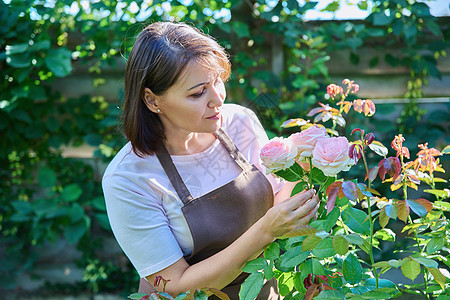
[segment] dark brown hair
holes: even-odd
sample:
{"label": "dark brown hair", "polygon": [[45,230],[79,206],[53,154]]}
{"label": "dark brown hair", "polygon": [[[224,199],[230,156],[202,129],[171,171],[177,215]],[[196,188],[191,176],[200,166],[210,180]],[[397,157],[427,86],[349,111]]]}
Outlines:
{"label": "dark brown hair", "polygon": [[133,150],[138,156],[153,155],[165,141],[164,128],[159,118],[158,114],[154,113],[147,108],[144,97],[144,89],[148,88],[156,95],[162,95],[176,82],[188,63],[194,61],[208,68],[221,71],[221,77],[223,81],[227,80],[230,74],[230,63],[227,55],[223,48],[211,37],[201,32],[197,29],[184,23],[156,22],[146,27],[138,36],[128,58],[125,74],[125,85],[122,121],[125,135],[132,145]]}

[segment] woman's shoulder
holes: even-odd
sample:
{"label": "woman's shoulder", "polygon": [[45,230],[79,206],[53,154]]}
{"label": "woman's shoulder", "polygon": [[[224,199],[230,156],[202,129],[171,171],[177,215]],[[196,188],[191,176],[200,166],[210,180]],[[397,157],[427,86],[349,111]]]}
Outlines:
{"label": "woman's shoulder", "polygon": [[139,157],[132,149],[131,143],[129,142],[122,147],[122,148],[115,156],[108,165],[103,175],[103,180],[109,177],[113,177],[117,175],[121,177],[128,177],[132,174],[136,174],[140,173],[139,170],[150,170],[154,168],[157,159],[154,155],[152,156]]}

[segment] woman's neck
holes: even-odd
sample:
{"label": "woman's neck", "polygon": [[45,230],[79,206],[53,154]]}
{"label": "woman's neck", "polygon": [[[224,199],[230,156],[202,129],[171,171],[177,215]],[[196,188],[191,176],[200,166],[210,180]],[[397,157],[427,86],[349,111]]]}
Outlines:
{"label": "woman's neck", "polygon": [[212,133],[195,133],[195,132],[183,134],[179,132],[180,133],[170,135],[168,136],[166,132],[166,140],[165,145],[170,155],[187,155],[199,153],[205,150],[211,146],[214,142],[216,138]]}

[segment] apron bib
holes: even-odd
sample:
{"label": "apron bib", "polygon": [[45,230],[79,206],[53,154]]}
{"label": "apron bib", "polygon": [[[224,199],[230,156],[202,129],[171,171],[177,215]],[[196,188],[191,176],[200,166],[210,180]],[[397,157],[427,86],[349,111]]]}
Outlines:
{"label": "apron bib", "polygon": [[[215,135],[233,159],[242,170],[240,174],[232,181],[197,198],[193,198],[185,185],[165,147],[157,155],[159,160],[172,184],[183,203],[182,211],[189,227],[193,240],[194,248],[192,254],[188,257],[184,257],[190,266],[221,251],[233,242],[246,231],[273,206],[273,190],[268,180],[255,166],[250,164],[223,130],[219,128]],[[240,286],[248,275],[247,273],[241,273],[235,280],[222,290],[233,300],[239,299],[238,295]],[[278,299],[277,284],[273,278],[265,284],[257,299]],[[213,295],[210,299],[216,298]]]}

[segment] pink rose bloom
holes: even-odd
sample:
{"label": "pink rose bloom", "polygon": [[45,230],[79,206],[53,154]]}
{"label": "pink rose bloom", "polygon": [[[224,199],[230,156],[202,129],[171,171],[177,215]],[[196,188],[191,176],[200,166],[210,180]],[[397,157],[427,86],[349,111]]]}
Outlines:
{"label": "pink rose bloom", "polygon": [[328,138],[324,138],[319,140],[316,145],[313,151],[312,160],[312,164],[316,167],[323,171],[326,176],[334,176],[342,171],[348,171],[355,162],[348,156],[349,150],[349,143],[346,137],[330,137]]}
{"label": "pink rose bloom", "polygon": [[260,157],[264,166],[267,168],[266,172],[267,174],[279,171],[279,170],[286,169],[293,165],[295,161],[297,154],[297,150],[291,140],[285,138],[279,137],[275,137],[269,141],[266,145],[264,145],[260,152]]}
{"label": "pink rose bloom", "polygon": [[292,134],[288,139],[292,140],[298,151],[298,158],[300,161],[304,161],[304,158],[312,156],[312,152],[318,140],[323,138],[328,137],[327,133],[325,128],[315,125],[305,130],[297,133]]}

